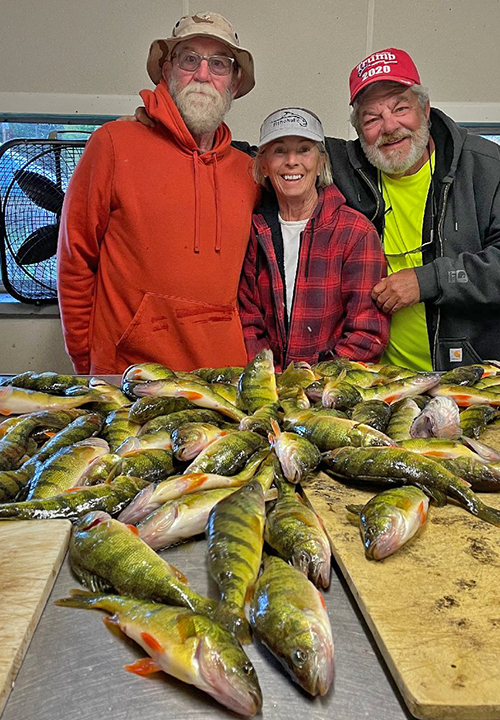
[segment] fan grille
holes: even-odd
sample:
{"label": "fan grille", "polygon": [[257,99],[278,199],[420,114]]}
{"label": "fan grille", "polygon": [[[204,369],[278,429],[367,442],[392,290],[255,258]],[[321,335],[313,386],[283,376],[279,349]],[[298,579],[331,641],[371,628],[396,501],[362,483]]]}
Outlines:
{"label": "fan grille", "polygon": [[6,290],[17,299],[26,302],[39,304],[57,301],[56,243],[62,204],[68,183],[85,146],[85,141],[37,140],[12,140],[0,147],[0,223],[2,235],[1,251],[2,277]]}

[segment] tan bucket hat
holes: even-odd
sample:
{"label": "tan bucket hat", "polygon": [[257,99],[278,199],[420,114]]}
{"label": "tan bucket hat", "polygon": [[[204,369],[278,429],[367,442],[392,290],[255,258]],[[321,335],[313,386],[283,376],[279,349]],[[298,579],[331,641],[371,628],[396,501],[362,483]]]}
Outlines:
{"label": "tan bucket hat", "polygon": [[230,48],[241,70],[242,82],[235,98],[241,97],[249,92],[255,85],[253,57],[249,51],[240,46],[239,39],[230,22],[220,14],[213,12],[200,12],[195,15],[182,17],[173,28],[171,37],[166,39],[157,39],[151,45],[147,62],[147,70],[150,77],[155,84],[159,83],[162,76],[162,67],[165,61],[170,59],[173,48],[180,42],[198,36],[206,36],[222,42]]}

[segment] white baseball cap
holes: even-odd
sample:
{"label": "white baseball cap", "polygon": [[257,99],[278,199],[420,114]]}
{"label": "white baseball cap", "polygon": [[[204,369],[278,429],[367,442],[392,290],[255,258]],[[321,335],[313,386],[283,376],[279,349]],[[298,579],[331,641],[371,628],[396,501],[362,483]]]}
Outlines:
{"label": "white baseball cap", "polygon": [[302,137],[319,142],[324,142],[324,133],[321,122],[318,117],[306,109],[293,107],[287,107],[275,111],[265,118],[261,126],[260,131],[260,136],[258,145],[259,149],[265,145],[282,137],[289,136],[297,136]]}

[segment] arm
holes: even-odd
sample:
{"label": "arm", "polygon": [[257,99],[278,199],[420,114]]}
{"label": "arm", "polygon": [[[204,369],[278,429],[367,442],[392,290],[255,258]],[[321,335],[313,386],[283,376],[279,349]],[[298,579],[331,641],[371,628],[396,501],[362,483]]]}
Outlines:
{"label": "arm", "polygon": [[90,139],[69,183],[63,206],[58,245],[58,293],[65,346],[77,373],[86,374],[90,372],[90,356],[89,333],[99,255],[99,247],[109,221],[111,189],[113,177],[113,158],[111,141],[108,130],[104,127],[95,131]]}
{"label": "arm", "polygon": [[381,356],[388,341],[390,318],[380,311],[371,297],[372,288],[386,274],[386,265],[377,233],[371,224],[363,218],[359,219],[348,231],[352,235],[347,245],[347,251],[342,270],[342,281],[341,288],[345,311],[345,316],[342,335],[334,350],[337,355],[360,361],[377,361]]}
{"label": "arm", "polygon": [[248,358],[250,361],[261,350],[269,347],[263,313],[261,309],[260,298],[256,280],[257,268],[257,241],[253,229],[243,266],[238,293],[239,311]]}
{"label": "arm", "polygon": [[[492,304],[498,307],[500,303],[500,184],[496,189],[491,208],[488,226],[485,230],[485,236],[481,243],[483,249],[476,253],[464,252],[454,257],[438,257],[432,262],[415,269],[422,301],[433,301],[437,305],[453,305],[453,307]],[[463,245],[467,248],[468,242],[467,237],[463,237]],[[443,249],[446,256],[446,239]]]}

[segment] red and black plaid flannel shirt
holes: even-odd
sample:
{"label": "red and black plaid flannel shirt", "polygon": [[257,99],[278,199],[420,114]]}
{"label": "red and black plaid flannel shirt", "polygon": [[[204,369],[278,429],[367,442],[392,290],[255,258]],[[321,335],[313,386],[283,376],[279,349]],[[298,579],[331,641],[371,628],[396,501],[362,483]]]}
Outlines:
{"label": "red and black plaid flannel shirt", "polygon": [[290,361],[304,360],[313,363],[326,354],[370,362],[379,360],[388,341],[390,318],[378,309],[371,297],[372,288],[387,272],[379,238],[372,224],[360,213],[346,206],[343,194],[333,185],[319,191],[318,204],[302,235],[299,253],[292,312],[288,323],[285,314],[285,291],[283,277],[277,257],[283,244],[277,218],[277,206],[270,213],[257,211],[253,217],[251,236],[243,268],[239,290],[240,314],[249,361],[263,348],[272,348],[276,369],[282,371]]}

